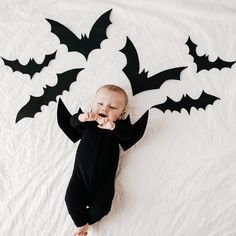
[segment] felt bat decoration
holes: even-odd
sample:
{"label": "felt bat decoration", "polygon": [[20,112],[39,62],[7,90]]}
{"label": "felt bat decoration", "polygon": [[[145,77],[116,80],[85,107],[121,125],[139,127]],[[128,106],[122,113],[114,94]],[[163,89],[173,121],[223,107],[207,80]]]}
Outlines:
{"label": "felt bat decoration", "polygon": [[[75,128],[73,128],[70,124],[70,120],[72,116],[71,114],[66,107],[61,99],[59,99],[57,111],[57,118],[58,124],[59,126],[69,139],[73,141],[74,143],[78,141],[81,137],[78,133]],[[134,123],[132,127],[133,127],[132,136],[129,140],[125,141],[122,142],[121,145],[124,151],[128,149],[136,143],[141,139],[145,131],[147,123],[149,111],[148,109],[142,116],[138,121]],[[130,118],[129,116],[125,119],[130,123]]]}
{"label": "felt bat decoration", "polygon": [[125,67],[123,68],[123,72],[125,73],[129,80],[131,84],[133,95],[135,95],[143,91],[154,89],[159,89],[164,82],[171,79],[176,80],[180,80],[180,74],[182,70],[186,68],[187,67],[179,67],[163,71],[150,77],[146,76],[148,72],[145,72],[145,68],[140,74],[139,71],[139,61],[137,52],[133,44],[129,38],[127,36],[126,44],[124,48],[120,50],[123,54],[124,53],[127,59],[127,63]]}
{"label": "felt bat decoration", "polygon": [[225,61],[218,57],[214,62],[209,61],[208,56],[205,54],[201,56],[198,56],[196,49],[197,45],[194,43],[193,42],[190,37],[189,37],[186,43],[189,49],[189,54],[193,57],[194,61],[194,63],[196,63],[197,68],[197,72],[198,72],[205,69],[205,70],[209,70],[213,68],[216,68],[220,70],[223,68],[227,68],[225,67],[231,68],[231,67],[236,61],[229,62]]}
{"label": "felt bat decoration", "polygon": [[[132,135],[130,139],[126,141],[122,141],[120,144],[124,151],[128,150],[128,149],[139,141],[142,137],[146,129],[147,122],[148,120],[149,110],[143,114],[141,118],[132,125]],[[131,123],[130,120],[130,116],[129,116],[126,118],[129,123]]]}
{"label": "felt bat decoration", "polygon": [[193,99],[187,95],[182,97],[180,101],[176,102],[172,100],[168,97],[167,98],[166,102],[162,104],[156,105],[150,108],[155,108],[159,109],[164,112],[167,110],[181,112],[181,109],[185,109],[190,115],[190,111],[192,107],[195,107],[197,109],[201,109],[199,108],[206,109],[206,106],[210,104],[212,105],[216,100],[220,99],[220,98],[210,95],[203,91],[199,98],[197,99]]}
{"label": "felt bat decoration", "polygon": [[55,52],[49,55],[45,55],[45,59],[44,60],[41,64],[37,64],[34,59],[30,59],[28,63],[25,65],[20,64],[18,60],[18,59],[13,61],[5,59],[2,57],[1,57],[3,60],[5,65],[6,65],[12,68],[13,72],[16,71],[18,71],[24,74],[29,74],[32,79],[33,75],[37,72],[40,72],[44,67],[48,66],[50,61],[54,59],[55,59],[56,51]]}
{"label": "felt bat decoration", "polygon": [[27,104],[22,107],[18,113],[16,119],[16,123],[25,117],[29,117],[33,118],[36,113],[41,111],[41,107],[44,105],[48,105],[50,101],[56,101],[57,96],[62,94],[65,90],[69,91],[69,88],[72,83],[75,82],[78,74],[84,68],[81,68],[77,69],[73,69],[60,74],[57,74],[58,80],[57,84],[53,87],[47,86],[44,88],[44,92],[42,96],[38,97],[30,96],[30,98]]}
{"label": "felt bat decoration", "polygon": [[106,30],[107,28],[111,23],[111,22],[109,18],[112,9],[106,12],[97,19],[97,20],[92,27],[88,37],[85,35],[81,35],[81,39],[80,39],[70,30],[62,24],[56,21],[49,19],[45,19],[50,23],[51,27],[51,32],[55,34],[59,39],[62,44],[66,44],[68,48],[68,51],[75,51],[79,52],[85,56],[86,60],[87,60],[89,53],[93,50],[99,48],[102,41],[107,38],[106,34]]}
{"label": "felt bat decoration", "polygon": [[59,97],[59,100],[57,110],[57,119],[59,127],[61,128],[64,133],[68,136],[70,140],[74,142],[74,143],[78,141],[81,137],[78,133],[75,128],[73,128],[70,124],[70,120],[72,116],[71,114],[66,107],[62,100]]}

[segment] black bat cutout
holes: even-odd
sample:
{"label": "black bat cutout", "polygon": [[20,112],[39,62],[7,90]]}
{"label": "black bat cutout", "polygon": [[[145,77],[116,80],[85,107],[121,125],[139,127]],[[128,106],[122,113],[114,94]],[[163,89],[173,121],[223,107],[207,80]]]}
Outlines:
{"label": "black bat cutout", "polygon": [[32,79],[33,75],[37,72],[40,72],[44,67],[48,66],[51,60],[55,59],[56,51],[55,52],[49,55],[45,55],[45,57],[44,61],[40,64],[36,63],[34,59],[30,59],[28,63],[25,65],[20,64],[18,60],[19,59],[17,59],[13,61],[5,59],[2,57],[1,57],[3,60],[5,65],[6,65],[12,68],[13,72],[16,71],[18,71],[24,74],[29,74]]}
{"label": "black bat cutout", "polygon": [[51,32],[55,34],[59,39],[62,44],[66,44],[68,48],[68,51],[75,51],[79,52],[85,56],[85,57],[87,61],[88,56],[91,51],[100,47],[101,42],[105,39],[107,39],[106,32],[107,27],[111,24],[111,22],[109,18],[112,9],[110,9],[110,10],[106,12],[97,19],[97,20],[92,27],[88,37],[85,35],[81,35],[81,39],[80,39],[70,30],[62,24],[56,21],[49,19],[45,19],[50,23],[51,27]]}
{"label": "black bat cutout", "polygon": [[20,120],[26,117],[28,117],[33,118],[36,113],[41,111],[41,107],[44,105],[48,105],[50,101],[55,101],[56,103],[56,98],[57,96],[62,94],[62,92],[66,90],[69,91],[69,88],[72,83],[76,81],[78,73],[82,70],[84,69],[82,68],[78,68],[80,69],[73,69],[60,74],[57,74],[58,80],[57,84],[53,87],[47,86],[44,88],[44,92],[42,96],[38,97],[30,96],[30,98],[27,104],[22,107],[18,113],[16,119],[16,123]]}
{"label": "black bat cutout", "polygon": [[150,77],[146,77],[148,72],[145,72],[145,68],[140,74],[139,71],[139,60],[137,52],[133,44],[129,38],[127,36],[126,44],[124,48],[120,50],[123,54],[124,53],[127,59],[127,63],[125,67],[123,68],[123,72],[125,73],[129,80],[131,84],[133,95],[135,95],[143,91],[154,89],[159,89],[164,82],[171,79],[174,80],[180,80],[180,73],[187,67],[179,67],[166,70],[156,74]]}
{"label": "black bat cutout", "polygon": [[220,101],[220,98],[214,96],[206,93],[207,92],[202,91],[202,93],[198,99],[193,99],[189,96],[187,95],[182,97],[180,101],[176,102],[171,99],[168,96],[166,102],[163,103],[158,105],[153,106],[150,108],[156,108],[164,112],[169,109],[172,113],[174,111],[181,112],[181,109],[185,109],[189,114],[190,116],[190,111],[192,107],[195,107],[197,109],[201,109],[199,108],[206,109],[206,106],[210,104],[212,105],[215,101],[219,99]]}
{"label": "black bat cutout", "polygon": [[[124,151],[128,150],[129,148],[135,144],[142,138],[144,133],[146,129],[148,119],[149,111],[148,109],[141,117],[140,119],[135,122],[132,126],[132,134],[131,138],[127,141],[121,141],[121,143],[120,144]],[[129,116],[126,118],[129,123],[131,123],[130,120],[130,116]]]}
{"label": "black bat cutout", "polygon": [[[69,139],[73,141],[74,143],[78,141],[81,137],[79,133],[70,124],[71,114],[66,107],[61,99],[59,99],[57,111],[57,118],[58,124],[59,126]],[[143,114],[141,118],[132,125],[132,136],[129,140],[125,141],[123,141],[120,143],[124,151],[128,149],[136,143],[141,139],[145,131],[147,123],[149,112],[149,110]],[[129,116],[125,119],[130,123],[130,118]]]}
{"label": "black bat cutout", "polygon": [[231,68],[231,67],[236,61],[229,62],[225,61],[218,57],[214,62],[209,61],[208,56],[205,54],[201,56],[198,56],[196,49],[197,45],[191,40],[190,35],[186,43],[189,49],[189,54],[192,56],[197,67],[197,73],[202,70],[204,70],[204,69],[209,71],[211,69],[216,68],[220,70],[223,68]]}

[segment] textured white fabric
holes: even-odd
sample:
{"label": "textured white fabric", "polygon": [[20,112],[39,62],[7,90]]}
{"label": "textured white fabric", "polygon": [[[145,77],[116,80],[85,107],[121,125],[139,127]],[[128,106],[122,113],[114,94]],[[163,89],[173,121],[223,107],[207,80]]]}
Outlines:
{"label": "textured white fabric", "polygon": [[[197,45],[197,54],[209,54],[209,60],[214,61],[218,56],[227,61],[236,61],[236,0],[230,0],[191,0],[187,1],[153,0],[134,0],[104,1],[80,0],[6,1],[0,0],[0,56],[10,60],[18,59],[22,64],[26,64],[31,57],[40,63],[44,60],[45,54],[50,54],[57,50],[56,58],[46,67],[32,78],[19,72],[14,72],[0,60],[0,231],[0,236],[11,236],[15,235],[62,236],[73,235],[75,227],[67,211],[64,199],[66,188],[72,172],[77,144],[72,143],[58,127],[56,118],[57,102],[51,102],[32,118],[25,118],[15,123],[17,113],[28,101],[31,96],[42,96],[45,85],[54,86],[57,82],[56,74],[75,68],[84,68],[68,91],[59,96],[73,114],[81,106],[83,110],[89,110],[96,89],[106,83],[116,84],[124,88],[129,96],[129,113],[133,124],[151,106],[165,102],[167,96],[176,101],[186,94],[195,99],[204,91],[220,98],[212,105],[208,105],[205,110],[192,108],[190,115],[183,109],[179,112],[162,111],[155,109],[150,110],[146,132],[140,142],[126,152],[122,151],[116,182],[116,193],[110,214],[92,227],[91,235],[118,236],[148,235],[153,236],[236,236],[236,64],[229,68],[204,70],[197,73],[196,67],[185,43],[189,35]],[[67,26],[78,36],[89,33],[92,25],[99,16],[112,8],[111,19],[112,23],[107,30],[108,39],[103,41],[100,49],[94,50],[86,61],[82,54],[68,51],[67,47],[59,42],[58,38],[50,32],[50,25],[44,18],[56,20]],[[168,81],[159,89],[148,91],[132,96],[130,82],[122,70],[126,63],[126,58],[119,50],[125,46],[126,36],[130,38],[137,50],[140,62],[140,71],[145,68],[150,76],[166,69],[182,66],[188,66],[181,74],[181,81],[173,80]]]}

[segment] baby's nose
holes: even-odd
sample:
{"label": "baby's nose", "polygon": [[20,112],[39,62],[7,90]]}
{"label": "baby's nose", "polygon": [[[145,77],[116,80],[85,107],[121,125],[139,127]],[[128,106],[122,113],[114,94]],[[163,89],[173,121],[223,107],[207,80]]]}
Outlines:
{"label": "baby's nose", "polygon": [[105,106],[104,104],[103,109],[105,112],[108,112],[109,108],[106,104]]}

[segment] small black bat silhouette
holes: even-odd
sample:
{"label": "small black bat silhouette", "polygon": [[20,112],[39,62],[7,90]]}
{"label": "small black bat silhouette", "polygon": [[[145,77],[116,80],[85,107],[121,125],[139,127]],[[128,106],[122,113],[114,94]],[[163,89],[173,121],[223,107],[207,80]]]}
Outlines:
{"label": "small black bat silhouette", "polygon": [[60,74],[57,74],[58,80],[57,84],[53,87],[47,86],[44,88],[44,92],[42,96],[38,97],[30,96],[30,98],[27,104],[22,107],[18,113],[16,119],[16,123],[25,117],[29,117],[33,118],[36,113],[41,111],[41,107],[44,105],[48,105],[50,101],[56,101],[56,96],[61,95],[64,90],[70,91],[69,90],[69,88],[72,83],[76,81],[78,73],[82,70],[84,69],[82,68],[78,68],[80,69],[73,69]]}
{"label": "small black bat silhouette", "polygon": [[56,21],[49,19],[45,19],[50,23],[51,27],[51,32],[55,34],[59,39],[62,44],[66,44],[68,48],[68,51],[76,51],[81,53],[85,56],[86,60],[87,60],[89,53],[93,50],[97,48],[100,48],[100,45],[103,40],[107,38],[106,34],[106,30],[107,28],[111,23],[110,18],[109,20],[110,13],[112,9],[110,9],[110,10],[106,12],[101,16],[99,17],[92,27],[88,37],[85,35],[81,35],[81,39],[80,39],[70,30],[66,27],[60,23]]}
{"label": "small black bat silhouette", "polygon": [[209,70],[213,68],[216,68],[220,70],[223,68],[231,68],[231,67],[236,61],[229,62],[225,61],[218,57],[214,62],[209,61],[208,56],[205,54],[201,56],[198,56],[197,52],[196,54],[196,49],[197,45],[191,40],[190,35],[186,43],[189,49],[189,53],[193,58],[197,66],[197,73],[202,70]]}
{"label": "small black bat silhouette", "polygon": [[[72,116],[71,114],[66,107],[61,99],[59,99],[57,111],[57,116],[58,124],[59,126],[69,139],[73,141],[74,143],[78,141],[81,137],[77,130],[70,125],[70,120]],[[136,143],[141,139],[145,131],[147,123],[149,112],[149,110],[143,114],[141,118],[132,125],[132,136],[129,140],[123,141],[120,143],[124,151],[128,149]],[[130,118],[129,115],[126,119],[127,122],[130,123]],[[81,108],[78,110],[82,112]]]}
{"label": "small black bat silhouette", "polygon": [[44,67],[48,66],[50,61],[54,59],[55,59],[56,51],[55,52],[49,55],[45,55],[45,59],[44,60],[41,64],[37,64],[34,59],[30,59],[28,63],[29,64],[24,65],[20,64],[18,60],[19,59],[17,59],[13,61],[5,59],[2,57],[1,57],[3,60],[5,65],[6,65],[12,68],[13,72],[16,71],[18,71],[24,74],[29,74],[32,79],[33,75],[37,72],[40,72]]}
{"label": "small black bat silhouette", "polygon": [[124,53],[127,59],[127,63],[125,67],[123,68],[123,72],[125,73],[129,80],[131,84],[133,95],[135,95],[143,91],[160,88],[162,84],[166,81],[171,79],[176,80],[180,80],[180,74],[182,70],[186,68],[187,67],[179,67],[163,71],[150,77],[147,77],[147,71],[146,73],[144,69],[140,74],[139,71],[139,61],[137,52],[133,44],[129,38],[127,36],[127,39],[126,44],[124,48],[120,50],[123,54]]}
{"label": "small black bat silhouette", "polygon": [[193,99],[187,95],[182,97],[180,101],[176,102],[172,100],[168,97],[167,98],[166,102],[162,104],[156,105],[150,108],[155,108],[159,109],[164,112],[167,110],[181,112],[181,109],[185,109],[190,115],[190,111],[192,107],[195,107],[197,109],[201,109],[199,108],[206,109],[206,106],[210,104],[212,105],[216,100],[221,99],[219,98],[214,96],[206,93],[203,90],[202,93],[198,99]]}

